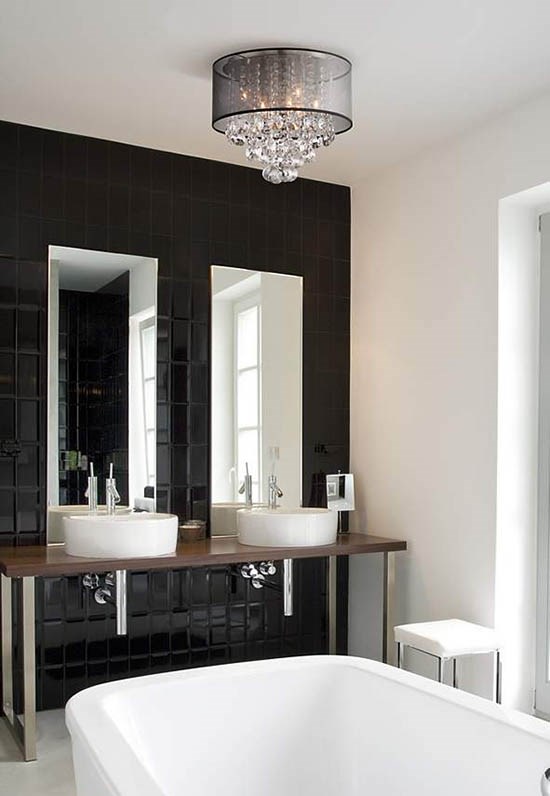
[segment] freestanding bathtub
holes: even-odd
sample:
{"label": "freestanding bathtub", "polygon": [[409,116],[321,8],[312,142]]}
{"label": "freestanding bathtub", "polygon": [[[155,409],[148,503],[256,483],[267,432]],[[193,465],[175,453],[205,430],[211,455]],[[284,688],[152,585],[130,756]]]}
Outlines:
{"label": "freestanding bathtub", "polygon": [[71,735],[78,796],[366,796],[539,796],[541,775],[550,765],[550,727],[543,722],[451,688],[377,662],[351,657],[317,656],[234,664],[144,677],[93,687],[74,696],[67,705],[67,724]]}

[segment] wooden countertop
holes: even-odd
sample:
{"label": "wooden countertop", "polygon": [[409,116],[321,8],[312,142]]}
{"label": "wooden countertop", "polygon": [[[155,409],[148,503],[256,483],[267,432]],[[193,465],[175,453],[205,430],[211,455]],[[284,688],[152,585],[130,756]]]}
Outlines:
{"label": "wooden countertop", "polygon": [[271,548],[241,545],[235,537],[216,537],[193,543],[179,543],[175,555],[146,558],[110,559],[81,558],[67,555],[62,546],[33,546],[9,548],[0,548],[0,572],[9,577],[77,575],[89,572],[103,572],[113,570],[150,570],[175,569],[187,567],[212,566],[249,561],[293,559],[402,551],[407,549],[406,541],[356,533],[340,535],[335,544],[316,547]]}

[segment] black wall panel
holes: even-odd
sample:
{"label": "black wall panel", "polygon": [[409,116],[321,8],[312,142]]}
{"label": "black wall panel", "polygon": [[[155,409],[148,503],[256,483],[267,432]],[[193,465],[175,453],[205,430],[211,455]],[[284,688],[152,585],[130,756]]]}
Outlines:
{"label": "black wall panel", "polygon": [[[158,509],[187,517],[207,518],[209,497],[209,273],[211,263],[304,276],[304,353],[303,492],[306,504],[319,501],[318,474],[348,468],[349,446],[350,193],[347,187],[306,180],[279,186],[266,184],[258,170],[13,124],[0,122],[0,441],[17,441],[18,456],[0,455],[0,545],[45,544],[47,250],[50,244],[157,257],[159,265],[158,384]],[[40,707],[56,707],[78,689],[103,680],[154,671],[233,660],[322,651],[326,649],[325,561],[315,560],[296,564],[299,594],[295,617],[283,620],[281,594],[271,590],[251,595],[228,567],[160,573],[133,573],[130,579],[130,634],[121,640],[114,636],[113,616],[83,597],[78,578],[43,579],[37,591],[38,695]],[[347,569],[342,561],[340,614],[345,616]],[[338,643],[346,649],[345,627]]]}

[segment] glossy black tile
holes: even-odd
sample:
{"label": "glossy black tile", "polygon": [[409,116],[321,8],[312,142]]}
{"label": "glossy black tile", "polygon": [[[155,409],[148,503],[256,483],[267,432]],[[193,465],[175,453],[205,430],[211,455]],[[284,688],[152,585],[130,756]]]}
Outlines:
{"label": "glossy black tile", "polygon": [[15,394],[15,357],[13,354],[1,353],[0,351],[0,395],[11,395]]}
{"label": "glossy black tile", "polygon": [[98,181],[103,182],[107,181],[109,174],[109,146],[108,142],[96,139],[89,139],[87,143],[87,177],[89,181]]}
{"label": "glossy black tile", "polygon": [[9,308],[0,308],[0,348],[7,349],[15,349],[15,309]]}
{"label": "glossy black tile", "polygon": [[[310,497],[313,474],[327,464],[347,467],[349,420],[349,189],[302,180],[275,189],[261,180],[260,171],[0,122],[0,256],[0,292],[4,323],[0,321],[0,427],[5,439],[17,435],[25,447],[19,461],[0,459],[0,544],[26,544],[44,538],[45,379],[47,246],[51,244],[118,251],[159,258],[158,394],[157,508],[174,511],[182,517],[208,517],[209,407],[209,268],[214,263],[304,275],[304,495]],[[38,645],[49,661],[39,660],[38,691],[40,707],[58,707],[79,688],[106,680],[154,671],[326,649],[326,622],[323,599],[326,567],[321,559],[308,568],[296,565],[296,617],[283,619],[280,592],[254,593],[231,568],[167,573],[139,573],[130,603],[132,624],[130,637],[116,637],[113,608],[98,605],[81,589],[79,578],[47,580],[37,586]],[[69,333],[60,392],[67,411],[61,433],[68,445],[80,431],[68,401],[76,388],[70,357],[75,355]],[[91,405],[89,412],[114,440],[117,436],[116,409],[109,403],[102,415]],[[314,442],[336,436],[341,444],[337,456],[325,458],[314,452]],[[63,626],[62,658],[52,629],[49,638],[41,639],[42,622]],[[87,385],[99,377],[94,361],[80,362]],[[80,487],[67,478],[66,492]],[[107,394],[114,395],[118,386],[113,379]]]}

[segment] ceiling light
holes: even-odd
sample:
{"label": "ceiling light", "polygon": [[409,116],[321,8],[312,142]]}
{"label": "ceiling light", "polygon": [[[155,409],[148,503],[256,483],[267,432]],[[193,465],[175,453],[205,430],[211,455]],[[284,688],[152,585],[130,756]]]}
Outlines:
{"label": "ceiling light", "polygon": [[263,165],[263,178],[275,184],[294,181],[301,166],[314,160],[320,146],[329,146],[337,135],[351,129],[351,63],[344,57],[329,53],[305,49],[285,48],[268,48],[236,53],[219,58],[213,65],[212,125],[216,131],[223,133],[232,144],[244,147],[246,157]]}

